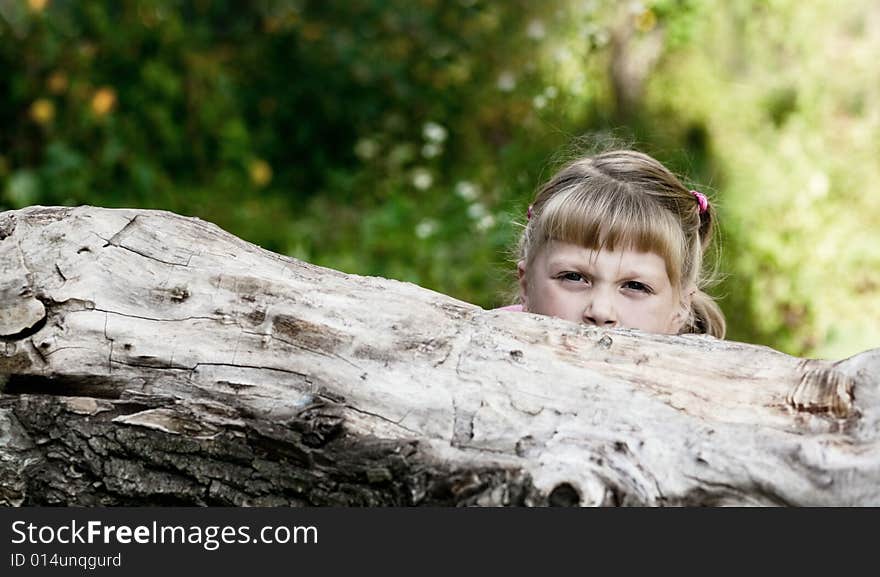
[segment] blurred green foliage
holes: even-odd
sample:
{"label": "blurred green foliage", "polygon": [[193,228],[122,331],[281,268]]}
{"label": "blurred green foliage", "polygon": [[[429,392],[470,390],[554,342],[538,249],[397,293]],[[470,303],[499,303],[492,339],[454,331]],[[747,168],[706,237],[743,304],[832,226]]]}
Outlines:
{"label": "blurred green foliage", "polygon": [[793,354],[840,357],[880,345],[880,254],[876,224],[880,219],[880,196],[872,187],[880,171],[880,78],[871,56],[878,53],[880,14],[871,1],[798,3],[791,0],[661,0],[638,2],[599,0],[256,0],[248,3],[223,0],[79,2],[43,0],[0,0],[0,210],[35,204],[137,206],[199,216],[265,248],[345,271],[407,280],[488,307],[504,304],[515,277],[508,255],[532,192],[572,150],[571,143],[586,134],[586,144],[614,136],[654,155],[713,195],[721,211],[723,281],[715,290],[730,321],[730,338],[766,344]]}

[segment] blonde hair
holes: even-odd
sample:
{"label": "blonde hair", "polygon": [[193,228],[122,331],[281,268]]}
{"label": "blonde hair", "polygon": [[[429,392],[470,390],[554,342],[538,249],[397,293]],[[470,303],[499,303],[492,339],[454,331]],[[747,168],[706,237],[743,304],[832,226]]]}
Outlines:
{"label": "blonde hair", "polygon": [[595,250],[633,249],[642,252],[654,252],[664,259],[671,284],[680,291],[689,286],[696,287],[691,302],[689,318],[681,332],[704,333],[723,338],[726,326],[724,316],[714,299],[703,291],[712,278],[704,270],[704,255],[711,245],[716,211],[710,202],[703,212],[696,197],[677,177],[658,161],[645,154],[630,150],[614,150],[574,161],[564,167],[540,188],[529,210],[530,216],[518,245],[518,258],[530,270],[534,258],[551,240],[568,242]]}

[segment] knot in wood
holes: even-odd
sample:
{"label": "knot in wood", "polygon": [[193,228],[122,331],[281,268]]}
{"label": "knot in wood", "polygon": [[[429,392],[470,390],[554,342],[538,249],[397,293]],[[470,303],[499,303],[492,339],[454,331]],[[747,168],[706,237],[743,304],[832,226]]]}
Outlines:
{"label": "knot in wood", "polygon": [[580,505],[581,501],[581,496],[577,489],[571,484],[567,482],[563,482],[554,487],[548,496],[548,505],[552,507],[575,507]]}
{"label": "knot in wood", "polygon": [[0,337],[13,338],[28,336],[30,330],[46,318],[46,309],[42,302],[34,296],[28,287],[16,289],[0,289]]}
{"label": "knot in wood", "polygon": [[787,404],[796,410],[816,414],[829,414],[837,418],[845,418],[851,415],[853,407],[853,379],[829,366],[805,370],[798,383],[789,394],[786,399]]}

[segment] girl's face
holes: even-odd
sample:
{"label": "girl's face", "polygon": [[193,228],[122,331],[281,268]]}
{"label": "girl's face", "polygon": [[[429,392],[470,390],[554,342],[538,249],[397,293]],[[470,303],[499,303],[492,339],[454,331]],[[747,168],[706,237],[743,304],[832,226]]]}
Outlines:
{"label": "girl's face", "polygon": [[525,311],[557,317],[571,321],[605,327],[632,328],[654,333],[677,334],[685,324],[687,303],[682,302],[679,293],[671,284],[663,258],[655,253],[638,252],[633,250],[597,251],[566,242],[552,241],[536,256],[530,269],[526,270],[522,260],[518,266],[523,305]]}

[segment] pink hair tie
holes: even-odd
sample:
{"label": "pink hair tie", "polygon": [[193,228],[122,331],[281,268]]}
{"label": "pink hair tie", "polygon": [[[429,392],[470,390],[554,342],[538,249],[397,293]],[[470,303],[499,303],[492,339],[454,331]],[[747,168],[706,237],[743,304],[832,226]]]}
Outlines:
{"label": "pink hair tie", "polygon": [[532,213],[533,205],[529,205],[527,211],[527,220],[530,220],[532,216]]}
{"label": "pink hair tie", "polygon": [[696,190],[690,190],[689,192],[697,199],[699,206],[699,210],[700,214],[707,212],[709,204],[707,197],[702,193]]}

